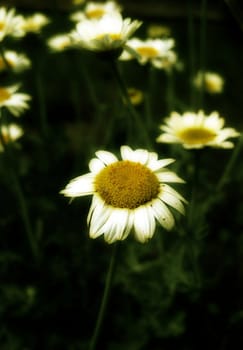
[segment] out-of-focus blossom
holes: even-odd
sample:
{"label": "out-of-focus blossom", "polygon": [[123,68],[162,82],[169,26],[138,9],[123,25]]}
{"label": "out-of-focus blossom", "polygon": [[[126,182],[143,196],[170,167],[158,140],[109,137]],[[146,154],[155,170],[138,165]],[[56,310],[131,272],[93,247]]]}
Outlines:
{"label": "out-of-focus blossom", "polygon": [[23,19],[23,16],[19,15],[16,15],[16,12],[14,8],[8,10],[8,9],[4,7],[0,7],[0,43],[5,37],[9,36],[16,37],[21,37],[25,34],[22,28]]}
{"label": "out-of-focus blossom", "polygon": [[89,20],[95,19],[99,19],[105,15],[107,14],[112,15],[117,12],[121,12],[121,7],[116,2],[112,1],[108,1],[103,3],[102,2],[96,3],[98,2],[88,2],[83,11],[77,11],[72,14],[71,13],[70,19],[76,22],[83,21],[81,20],[87,19],[91,19]]}
{"label": "out-of-focus blossom", "polygon": [[199,71],[193,81],[194,85],[195,86],[199,89],[203,87],[205,91],[211,94],[218,94],[223,92],[225,82],[223,77],[217,73],[215,72],[204,72]]}
{"label": "out-of-focus blossom", "polygon": [[50,19],[45,15],[41,13],[36,13],[30,16],[24,17],[23,18],[23,19],[21,27],[23,31],[27,34],[28,33],[39,33],[45,25],[46,26],[49,22],[50,24]]}
{"label": "out-of-focus blossom", "polygon": [[[0,140],[0,152],[4,151],[4,145],[8,143],[13,142],[20,138],[24,133],[23,129],[18,125],[11,123],[13,124],[6,125],[2,125],[0,128],[1,137]],[[4,144],[1,143],[3,142]]]}
{"label": "out-of-focus blossom", "polygon": [[171,30],[168,26],[157,24],[152,24],[148,26],[147,31],[147,36],[150,38],[154,39],[163,37],[167,37],[171,36]]}
{"label": "out-of-focus blossom", "polygon": [[9,110],[10,113],[17,117],[19,117],[25,110],[29,108],[29,102],[31,98],[31,96],[25,93],[21,93],[17,92],[19,88],[19,85],[14,85],[6,87],[0,86],[0,108],[5,107]]}
{"label": "out-of-focus blossom", "polygon": [[19,73],[31,67],[31,62],[29,58],[24,54],[9,50],[4,52],[4,59],[0,55],[0,72],[5,71],[9,68],[15,73]]}
{"label": "out-of-focus blossom", "polygon": [[71,40],[71,36],[68,34],[59,34],[52,37],[51,37],[47,40],[47,44],[49,48],[53,51],[59,52],[64,51],[73,47],[74,43],[73,37]]}
{"label": "out-of-focus blossom", "polygon": [[227,139],[230,138],[237,137],[240,135],[234,128],[223,128],[225,122],[224,118],[220,117],[218,112],[213,112],[209,115],[205,115],[204,111],[200,110],[198,113],[186,112],[182,115],[181,115],[176,112],[172,112],[169,118],[165,119],[165,123],[159,126],[163,133],[157,138],[157,142],[164,143],[180,143],[184,148],[191,149],[198,149],[206,147],[206,146],[218,148],[231,148],[235,145]]}
{"label": "out-of-focus blossom", "polygon": [[165,70],[169,69],[176,64],[177,60],[177,56],[173,49],[175,44],[174,39],[152,39],[142,40],[138,38],[133,38],[128,40],[125,47],[131,48],[131,52],[127,49],[123,51],[123,52],[119,58],[121,60],[130,60],[136,58],[140,64],[144,65],[149,62],[155,67],[159,69],[165,69]]}
{"label": "out-of-focus blossom", "polygon": [[122,49],[128,39],[135,31],[141,24],[141,22],[137,20],[132,20],[128,18],[123,19],[120,13],[115,13],[111,15],[106,15],[97,20],[90,20],[86,19],[78,23],[76,27],[76,31],[72,33],[73,40],[81,47],[85,49],[97,52],[102,52]]}

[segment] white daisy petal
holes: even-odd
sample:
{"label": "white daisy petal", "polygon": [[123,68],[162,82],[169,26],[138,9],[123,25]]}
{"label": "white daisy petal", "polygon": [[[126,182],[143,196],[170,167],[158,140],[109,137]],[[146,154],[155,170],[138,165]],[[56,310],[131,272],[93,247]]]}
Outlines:
{"label": "white daisy petal", "polygon": [[162,201],[169,205],[178,211],[182,214],[184,215],[185,213],[185,209],[181,201],[177,198],[171,194],[167,192],[162,192],[160,196],[159,197]]}
{"label": "white daisy petal", "polygon": [[153,212],[156,218],[159,222],[166,230],[170,230],[173,228],[174,224],[174,220],[173,216],[170,211],[166,206],[161,200],[154,200],[151,206],[153,210]]}
{"label": "white daisy petal", "polygon": [[143,243],[153,236],[155,228],[155,223],[154,216],[149,215],[150,211],[146,206],[142,206],[136,210],[134,214],[134,228],[135,236],[137,240]]}
{"label": "white daisy petal", "polygon": [[66,188],[59,193],[61,193],[65,196],[70,197],[76,197],[88,195],[92,194],[94,190],[94,184],[93,186],[94,176],[91,174],[87,174],[76,178],[69,182],[69,184],[65,187]]}
{"label": "white daisy petal", "polygon": [[160,173],[156,173],[156,175],[161,182],[165,182],[180,183],[185,183],[185,181],[179,177],[174,173],[169,171],[161,171]]}
{"label": "white daisy petal", "polygon": [[97,173],[102,170],[105,166],[105,165],[101,160],[97,158],[94,158],[90,160],[89,164],[89,168],[91,172],[96,173]]}
{"label": "white daisy petal", "polygon": [[118,160],[116,156],[110,152],[106,151],[98,151],[95,153],[98,158],[106,165],[108,165],[117,161]]}

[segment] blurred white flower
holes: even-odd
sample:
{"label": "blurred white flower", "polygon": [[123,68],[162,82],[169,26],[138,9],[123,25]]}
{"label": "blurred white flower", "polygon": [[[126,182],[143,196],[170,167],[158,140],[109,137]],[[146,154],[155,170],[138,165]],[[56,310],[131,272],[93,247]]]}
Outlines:
{"label": "blurred white flower", "polygon": [[23,93],[21,93],[17,92],[19,88],[19,85],[13,85],[6,87],[0,86],[0,108],[5,107],[9,110],[9,112],[13,114],[14,116],[19,117],[25,110],[29,108],[28,100],[29,102],[31,98],[31,96],[30,95]]}
{"label": "blurred white flower", "polygon": [[203,86],[206,92],[210,93],[211,94],[218,94],[223,92],[224,84],[225,82],[223,77],[217,73],[215,72],[204,72],[199,71],[193,81],[195,87],[199,89]]}
{"label": "blurred white flower", "polygon": [[219,148],[231,148],[235,145],[227,139],[241,135],[233,128],[223,128],[225,122],[224,118],[220,117],[218,112],[213,112],[209,115],[205,115],[204,111],[200,110],[198,113],[186,112],[182,115],[181,115],[176,112],[172,112],[169,118],[166,118],[164,124],[160,125],[160,129],[162,130],[162,134],[157,138],[157,142],[162,143],[180,143],[184,148],[191,149],[199,149],[207,146]]}
{"label": "blurred white flower", "polygon": [[73,40],[78,43],[79,46],[85,49],[97,52],[101,52],[114,50],[121,49],[125,44],[128,39],[135,31],[141,24],[141,22],[137,20],[132,20],[128,18],[123,19],[120,13],[115,13],[111,15],[106,15],[97,20],[90,20],[86,19],[78,23],[76,27],[76,32],[72,33]]}
{"label": "blurred white flower", "polygon": [[1,137],[0,146],[0,152],[4,151],[4,145],[2,145],[2,140],[4,143],[5,144],[15,141],[21,137],[24,133],[23,129],[18,125],[11,123],[13,124],[6,125],[2,125],[0,128]]}
{"label": "blurred white flower", "polygon": [[50,19],[45,15],[41,13],[36,13],[30,16],[24,17],[21,25],[22,30],[26,33],[39,33],[43,27],[50,23]]}
{"label": "blurred white flower", "polygon": [[99,19],[105,15],[107,14],[112,15],[117,12],[121,12],[121,7],[116,2],[112,1],[108,1],[103,3],[102,2],[96,3],[98,2],[88,2],[83,11],[77,11],[72,14],[71,13],[70,19],[73,21],[77,22],[81,21],[85,19]]}
{"label": "blurred white flower", "polygon": [[19,73],[31,67],[31,62],[29,58],[24,54],[9,50],[4,52],[4,59],[0,55],[0,72],[4,71],[8,69],[8,66],[14,73]]}
{"label": "blurred white flower", "polygon": [[23,21],[23,16],[19,15],[16,15],[16,12],[14,8],[8,10],[4,7],[0,7],[0,42],[7,36],[17,37],[21,37],[25,34],[24,33],[23,29],[21,28]]}
{"label": "blurred white flower", "polygon": [[[138,38],[132,38],[126,42],[126,47],[123,52],[119,58],[121,60],[130,60],[136,58],[141,65],[145,64],[149,62],[155,67],[161,69],[168,69],[172,67],[177,61],[177,56],[173,49],[175,43],[173,39],[150,39],[142,40]],[[126,49],[127,47],[133,50]]]}

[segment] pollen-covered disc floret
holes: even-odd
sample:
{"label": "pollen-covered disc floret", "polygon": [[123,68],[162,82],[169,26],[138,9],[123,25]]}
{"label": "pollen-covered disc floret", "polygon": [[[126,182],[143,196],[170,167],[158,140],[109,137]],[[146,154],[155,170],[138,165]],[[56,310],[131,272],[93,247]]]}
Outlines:
{"label": "pollen-covered disc floret", "polygon": [[105,203],[114,207],[123,208],[134,209],[150,201],[157,196],[159,187],[159,182],[153,172],[145,166],[137,162],[125,161],[119,161],[105,167],[96,177],[95,182],[95,188],[105,202]]}
{"label": "pollen-covered disc floret", "polygon": [[112,153],[105,151],[100,151],[96,152],[97,158],[93,158],[89,163],[90,173],[71,180],[61,193],[65,196],[72,198],[87,195],[93,195],[92,203],[88,216],[88,223],[90,227],[90,238],[96,238],[102,234],[108,243],[112,243],[118,240],[123,240],[128,236],[130,232],[134,232],[136,239],[141,242],[145,242],[154,235],[157,220],[166,230],[172,229],[174,225],[174,217],[169,207],[172,207],[182,214],[184,214],[184,204],[187,201],[167,183],[181,183],[185,182],[174,173],[164,167],[175,161],[172,159],[167,159],[159,160],[157,153],[141,149],[133,150],[127,146],[121,146],[121,161]]}
{"label": "pollen-covered disc floret", "polygon": [[207,146],[221,148],[231,148],[235,145],[227,139],[241,135],[233,128],[223,128],[225,122],[224,118],[220,117],[218,112],[212,112],[209,116],[205,115],[203,111],[199,111],[198,113],[186,112],[182,115],[175,112],[172,112],[169,118],[165,119],[165,124],[160,125],[160,129],[162,130],[162,134],[157,138],[157,142],[164,143],[181,143],[184,148],[202,148]]}

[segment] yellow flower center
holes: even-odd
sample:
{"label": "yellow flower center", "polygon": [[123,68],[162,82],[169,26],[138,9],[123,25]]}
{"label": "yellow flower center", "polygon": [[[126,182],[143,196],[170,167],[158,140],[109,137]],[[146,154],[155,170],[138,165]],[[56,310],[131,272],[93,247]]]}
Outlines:
{"label": "yellow flower center", "polygon": [[198,144],[206,144],[213,140],[215,138],[216,134],[215,132],[209,129],[204,128],[200,127],[190,127],[178,133],[178,137],[182,139],[184,143],[191,144],[189,145]]}
{"label": "yellow flower center", "polygon": [[0,22],[0,30],[3,30],[5,27],[5,22]]}
{"label": "yellow flower center", "polygon": [[96,37],[97,40],[102,40],[106,37],[107,37],[113,40],[113,41],[120,40],[121,40],[121,34],[119,33],[104,33],[106,34],[101,34]]}
{"label": "yellow flower center", "polygon": [[106,167],[96,176],[95,183],[95,189],[105,202],[106,204],[114,207],[123,208],[134,209],[150,201],[157,196],[159,189],[159,181],[153,172],[145,166],[139,163],[124,160],[126,161],[119,161],[111,164]]}
{"label": "yellow flower center", "polygon": [[153,58],[157,56],[158,56],[158,50],[157,50],[153,47],[144,46],[143,48],[142,46],[137,48],[136,47],[136,51],[142,56],[148,58]]}
{"label": "yellow flower center", "polygon": [[97,9],[90,10],[86,12],[86,16],[90,19],[98,19],[104,15],[105,13],[104,9],[100,8],[95,8]]}
{"label": "yellow flower center", "polygon": [[4,102],[4,101],[8,100],[11,95],[8,90],[4,88],[0,88],[0,103]]}

